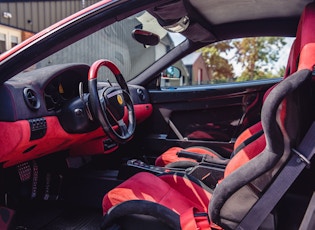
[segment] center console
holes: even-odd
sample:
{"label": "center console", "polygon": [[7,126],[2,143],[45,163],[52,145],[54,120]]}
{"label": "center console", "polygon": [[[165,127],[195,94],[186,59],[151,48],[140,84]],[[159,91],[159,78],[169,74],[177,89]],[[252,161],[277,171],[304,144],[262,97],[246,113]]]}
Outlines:
{"label": "center console", "polygon": [[183,172],[196,178],[201,181],[210,188],[214,189],[219,180],[223,178],[224,170],[226,165],[203,162],[201,162],[196,165],[192,167],[184,168],[176,168],[162,167],[148,164],[140,160],[136,159],[132,159],[127,161],[127,167],[132,170],[136,173],[146,171],[144,172],[149,172],[157,175],[165,173],[178,172]]}

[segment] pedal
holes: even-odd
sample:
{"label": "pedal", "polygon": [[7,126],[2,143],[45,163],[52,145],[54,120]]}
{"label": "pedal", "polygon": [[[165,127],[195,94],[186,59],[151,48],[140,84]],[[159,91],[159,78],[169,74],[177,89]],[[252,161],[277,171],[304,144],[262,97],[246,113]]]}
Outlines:
{"label": "pedal", "polygon": [[15,211],[6,207],[0,206],[0,229],[11,229],[14,216],[15,212]]}
{"label": "pedal", "polygon": [[17,165],[17,169],[19,177],[21,182],[25,182],[30,180],[31,179],[32,171],[31,167],[29,163],[30,162],[23,162],[25,163],[21,163]]}

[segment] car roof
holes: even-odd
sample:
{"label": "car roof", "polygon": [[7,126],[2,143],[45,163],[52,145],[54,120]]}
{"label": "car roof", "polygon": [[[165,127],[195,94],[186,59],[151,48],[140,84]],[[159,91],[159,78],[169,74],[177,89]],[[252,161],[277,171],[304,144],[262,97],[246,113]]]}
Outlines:
{"label": "car roof", "polygon": [[212,42],[220,40],[239,37],[267,35],[290,36],[295,36],[298,21],[305,5],[313,1],[307,0],[243,0],[182,0],[184,1],[169,2],[153,7],[150,11],[158,20],[164,26],[173,23],[186,15],[190,21],[190,25],[183,33],[186,37],[193,41],[202,42]]}
{"label": "car roof", "polygon": [[210,23],[214,25],[238,21],[244,21],[261,19],[270,18],[280,18],[295,17],[299,17],[306,3],[310,1],[292,0],[272,0],[274,1],[266,0],[219,0],[210,0],[204,1],[198,0],[194,0],[190,2]]}

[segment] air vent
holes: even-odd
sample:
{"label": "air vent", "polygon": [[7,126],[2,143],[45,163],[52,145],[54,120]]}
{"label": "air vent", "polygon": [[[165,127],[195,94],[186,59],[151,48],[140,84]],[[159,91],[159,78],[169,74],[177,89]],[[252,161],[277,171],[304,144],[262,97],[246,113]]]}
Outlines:
{"label": "air vent", "polygon": [[142,89],[138,88],[137,91],[137,93],[141,101],[144,101],[146,99],[144,91]]}
{"label": "air vent", "polygon": [[25,88],[23,92],[24,94],[24,98],[27,105],[30,109],[34,110],[38,110],[40,106],[40,102],[35,91],[29,88]]}

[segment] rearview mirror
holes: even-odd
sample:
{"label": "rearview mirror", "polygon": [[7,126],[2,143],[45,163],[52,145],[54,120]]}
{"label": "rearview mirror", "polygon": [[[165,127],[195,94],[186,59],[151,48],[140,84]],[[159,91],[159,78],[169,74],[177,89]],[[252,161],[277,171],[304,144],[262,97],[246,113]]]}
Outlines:
{"label": "rearview mirror", "polygon": [[160,43],[160,37],[157,35],[151,32],[146,31],[141,29],[136,29],[132,31],[132,37],[137,41],[145,46],[154,46]]}

